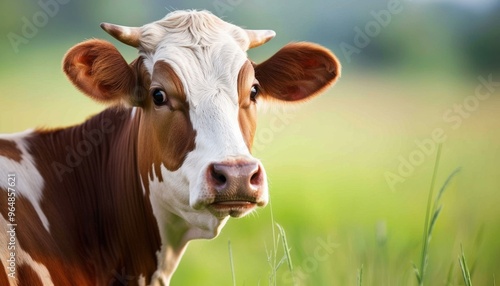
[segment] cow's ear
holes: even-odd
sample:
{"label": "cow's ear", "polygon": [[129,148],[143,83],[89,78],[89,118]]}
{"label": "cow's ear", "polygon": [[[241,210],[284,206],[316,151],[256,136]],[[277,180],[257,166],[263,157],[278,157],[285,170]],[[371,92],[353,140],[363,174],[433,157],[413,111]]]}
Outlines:
{"label": "cow's ear", "polygon": [[327,49],[319,45],[311,43],[302,42],[298,43],[292,43],[285,46],[270,58],[264,62],[255,66],[255,75],[260,84],[264,97],[269,97],[283,101],[301,101],[312,97],[320,93],[335,82],[340,76],[341,67],[339,62],[335,56]]}
{"label": "cow's ear", "polygon": [[81,43],[71,48],[66,54],[63,61],[63,69],[70,80],[75,86],[87,95],[97,101],[107,103],[112,103],[124,100],[131,103],[131,96],[137,88],[137,80],[136,73],[132,68],[137,65],[129,65],[119,52],[111,43],[101,40],[93,39]]}

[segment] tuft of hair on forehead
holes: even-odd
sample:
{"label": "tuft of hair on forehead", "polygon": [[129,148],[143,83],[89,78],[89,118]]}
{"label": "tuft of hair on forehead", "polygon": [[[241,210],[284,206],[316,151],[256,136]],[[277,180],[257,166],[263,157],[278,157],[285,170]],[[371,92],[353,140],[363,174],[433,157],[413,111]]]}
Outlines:
{"label": "tuft of hair on forehead", "polygon": [[239,45],[245,51],[248,47],[249,41],[243,29],[222,20],[208,11],[184,10],[171,12],[162,19],[141,27],[141,49],[151,52],[157,49],[158,45],[166,40],[170,44],[185,47],[204,46],[208,46],[220,40],[221,37],[231,36]]}

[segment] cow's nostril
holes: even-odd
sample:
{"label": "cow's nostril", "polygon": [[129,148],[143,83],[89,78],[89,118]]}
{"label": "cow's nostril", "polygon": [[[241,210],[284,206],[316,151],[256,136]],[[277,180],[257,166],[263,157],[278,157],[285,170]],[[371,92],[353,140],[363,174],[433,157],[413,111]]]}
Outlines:
{"label": "cow's nostril", "polygon": [[258,166],[257,169],[254,174],[253,173],[250,179],[250,184],[253,185],[258,185],[262,184],[262,172],[260,166]]}
{"label": "cow's nostril", "polygon": [[211,165],[210,170],[210,174],[212,178],[215,185],[218,186],[222,186],[226,184],[227,180],[226,176],[220,171],[222,170],[217,170],[215,163],[214,165]]}

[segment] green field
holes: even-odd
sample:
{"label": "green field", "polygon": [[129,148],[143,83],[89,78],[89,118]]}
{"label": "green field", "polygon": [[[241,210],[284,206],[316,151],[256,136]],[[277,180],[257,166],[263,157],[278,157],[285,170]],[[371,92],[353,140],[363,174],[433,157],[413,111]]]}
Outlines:
{"label": "green field", "polygon": [[[266,166],[270,182],[274,219],[286,229],[297,285],[357,285],[357,271],[363,265],[363,285],[417,285],[411,263],[419,264],[426,207],[436,152],[429,152],[410,175],[391,189],[385,178],[386,172],[398,173],[400,155],[407,159],[418,148],[415,142],[429,140],[437,127],[444,132],[441,160],[436,183],[438,189],[456,167],[462,168],[442,197],[443,209],[437,222],[429,248],[429,260],[426,283],[432,285],[463,285],[458,259],[462,245],[472,272],[473,285],[494,285],[494,279],[500,275],[498,266],[500,262],[498,191],[500,187],[499,172],[500,153],[498,147],[500,143],[498,113],[500,109],[499,92],[479,104],[459,126],[442,120],[444,112],[474,95],[477,82],[472,79],[443,78],[438,84],[432,77],[403,78],[388,74],[378,75],[347,71],[337,86],[324,96],[298,109],[284,130],[275,133],[272,141],[258,152]],[[269,208],[251,217],[230,222],[219,238],[213,241],[197,241],[192,243],[173,282],[180,285],[203,285],[207,278],[230,286],[231,276],[227,243],[231,241],[237,285],[268,285],[271,271],[266,254],[273,246],[271,216]],[[287,266],[283,265],[277,273],[277,285],[291,285]],[[269,112],[261,119],[260,132],[274,115]],[[331,253],[320,241],[337,244]]]}
{"label": "green field", "polygon": [[[496,87],[488,98],[478,98],[476,90],[480,83],[476,77],[488,78],[488,74],[469,76],[364,70],[358,70],[348,67],[337,85],[324,95],[301,106],[268,108],[260,115],[255,154],[264,162],[269,178],[274,219],[286,232],[293,268],[293,275],[285,262],[274,274],[267,256],[276,249],[278,262],[284,253],[280,241],[275,249],[270,205],[243,219],[231,220],[217,239],[191,242],[171,285],[232,285],[233,273],[237,285],[270,285],[272,280],[280,285],[323,285],[357,285],[357,276],[361,267],[363,285],[417,285],[412,263],[419,265],[427,198],[436,156],[437,142],[431,141],[437,129],[443,146],[436,182],[438,189],[454,169],[461,166],[461,171],[453,180],[442,198],[443,209],[435,227],[429,249],[426,285],[464,285],[458,260],[462,246],[472,273],[472,285],[495,285],[495,278],[500,280],[500,194],[500,88]],[[0,72],[0,92],[1,96],[0,133],[9,133],[36,126],[57,126],[77,123],[104,108],[80,94],[67,82],[58,65],[64,52],[72,43],[68,42],[34,53],[26,53],[21,57],[6,61]],[[466,104],[466,113],[455,113],[455,106]],[[387,182],[388,172],[400,176],[397,181]],[[228,246],[230,240],[234,270],[232,274]],[[414,161],[412,167],[400,167],[401,161]],[[402,177],[397,168],[407,172]],[[417,144],[424,144],[425,153]]]}

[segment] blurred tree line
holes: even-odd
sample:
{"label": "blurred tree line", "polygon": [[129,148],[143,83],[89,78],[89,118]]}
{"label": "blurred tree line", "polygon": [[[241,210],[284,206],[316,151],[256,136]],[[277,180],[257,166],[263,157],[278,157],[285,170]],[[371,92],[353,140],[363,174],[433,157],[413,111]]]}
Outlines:
{"label": "blurred tree line", "polygon": [[[456,70],[475,73],[500,71],[500,4],[496,3],[487,9],[473,10],[448,3],[417,3],[393,0],[360,1],[338,0],[334,1],[318,0],[303,2],[257,0],[253,1],[235,0],[215,0],[211,1],[191,0],[184,1],[178,0],[99,1],[95,0],[84,1],[72,0],[21,0],[17,1],[3,1],[0,8],[2,43],[1,47],[7,55],[12,52],[9,35],[23,36],[22,29],[25,22],[35,20],[36,13],[46,10],[51,13],[45,26],[40,28],[41,38],[56,41],[81,35],[82,39],[94,37],[107,38],[97,25],[102,21],[126,25],[139,25],[159,19],[169,12],[178,9],[207,9],[227,21],[240,25],[248,24],[253,29],[273,29],[278,32],[277,45],[292,41],[304,40],[318,42],[331,48],[339,57],[342,62],[346,62],[346,53],[340,44],[344,43],[359,48],[359,52],[351,54],[348,62],[354,66],[383,68],[404,67],[425,71],[429,69],[445,71]],[[373,15],[389,7],[391,1],[400,2],[402,12],[391,15],[390,21],[378,31],[371,26],[374,36],[369,38],[369,44],[360,48],[355,46],[356,29],[363,31],[370,22],[376,20]]]}

